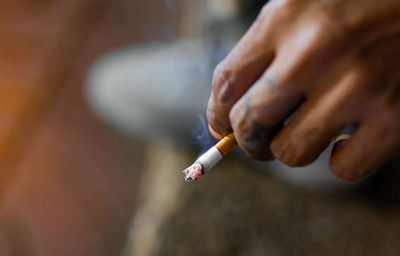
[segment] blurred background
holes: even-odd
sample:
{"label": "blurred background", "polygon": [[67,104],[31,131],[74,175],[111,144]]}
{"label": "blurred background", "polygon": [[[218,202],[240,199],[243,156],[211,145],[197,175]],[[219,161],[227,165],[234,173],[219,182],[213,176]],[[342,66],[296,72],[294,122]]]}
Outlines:
{"label": "blurred background", "polygon": [[194,160],[203,149],[213,142],[204,131],[202,119],[210,88],[213,69],[245,31],[265,1],[259,0],[85,0],[18,0],[0,1],[0,255],[144,255],[395,255],[400,247],[397,242],[400,231],[398,169],[395,160],[387,164],[378,174],[356,185],[343,184],[332,176],[326,166],[326,156],[310,167],[290,170],[277,163],[265,165],[251,161],[237,151],[197,183],[185,184],[181,171]]}

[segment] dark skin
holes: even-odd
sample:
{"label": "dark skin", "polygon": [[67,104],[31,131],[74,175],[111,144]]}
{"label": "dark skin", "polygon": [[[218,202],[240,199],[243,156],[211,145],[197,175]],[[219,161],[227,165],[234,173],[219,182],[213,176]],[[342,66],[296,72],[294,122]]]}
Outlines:
{"label": "dark skin", "polygon": [[[240,146],[250,157],[260,160],[271,160],[275,158],[290,166],[303,166],[313,162],[332,140],[337,140],[330,161],[330,168],[335,175],[344,180],[356,181],[372,172],[385,161],[397,155],[400,148],[400,0],[318,0],[272,0],[265,6],[252,26],[230,53],[217,67],[214,73],[213,87],[208,106],[207,115],[211,133],[218,139],[230,132],[234,132]],[[339,131],[348,126],[356,127],[352,137],[341,135]],[[294,112],[294,118],[288,119]]]}

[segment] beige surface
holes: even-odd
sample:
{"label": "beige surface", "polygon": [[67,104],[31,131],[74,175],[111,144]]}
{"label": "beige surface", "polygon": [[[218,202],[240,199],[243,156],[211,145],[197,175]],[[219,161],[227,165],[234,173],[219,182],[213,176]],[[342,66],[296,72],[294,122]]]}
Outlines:
{"label": "beige surface", "polygon": [[[170,146],[152,145],[153,154],[146,160],[148,164],[147,173],[142,183],[142,192],[141,217],[136,219],[135,226],[141,229],[131,229],[131,237],[142,238],[141,243],[136,240],[128,241],[129,246],[138,247],[126,255],[132,256],[165,255],[183,256],[190,255],[339,255],[397,255],[400,245],[397,241],[400,234],[399,194],[400,190],[396,184],[396,177],[388,177],[389,173],[383,172],[365,185],[354,190],[330,193],[315,191],[308,191],[290,186],[237,159],[234,155],[229,156],[210,172],[195,183],[184,183],[180,170],[194,159],[195,155]],[[152,233],[151,239],[146,241],[145,230]],[[152,250],[142,251],[144,245]],[[147,221],[141,218],[147,215]]]}

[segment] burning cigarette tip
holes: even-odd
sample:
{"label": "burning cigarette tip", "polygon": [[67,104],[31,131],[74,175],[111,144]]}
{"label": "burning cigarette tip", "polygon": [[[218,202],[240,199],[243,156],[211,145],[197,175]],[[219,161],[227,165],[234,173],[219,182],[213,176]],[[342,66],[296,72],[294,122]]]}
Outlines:
{"label": "burning cigarette tip", "polygon": [[195,163],[183,171],[184,175],[185,173],[185,181],[189,182],[192,181],[197,180],[200,176],[204,175],[204,170],[201,164],[197,163]]}

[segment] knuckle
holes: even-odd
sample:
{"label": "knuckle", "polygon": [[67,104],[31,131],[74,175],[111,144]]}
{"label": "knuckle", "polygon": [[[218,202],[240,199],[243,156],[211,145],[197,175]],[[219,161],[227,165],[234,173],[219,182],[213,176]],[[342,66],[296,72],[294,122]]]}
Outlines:
{"label": "knuckle", "polygon": [[278,0],[280,1],[271,1],[263,6],[256,20],[256,23],[263,24],[267,23],[272,20],[274,20],[277,22],[281,22],[290,18],[288,17],[293,17],[292,12],[293,14],[293,8],[292,8],[296,2],[297,1],[298,3],[298,0]]}
{"label": "knuckle", "polygon": [[224,62],[220,62],[215,69],[213,77],[213,93],[216,100],[220,105],[225,106],[231,106],[233,102],[233,98],[235,87],[235,82],[234,73]]}
{"label": "knuckle", "polygon": [[265,137],[262,132],[255,133],[255,129],[254,124],[249,117],[244,104],[240,103],[234,106],[231,111],[229,115],[232,128],[238,140],[240,146],[247,155],[251,158],[262,161],[272,160],[272,156],[269,149],[269,141],[266,135]]}
{"label": "knuckle", "polygon": [[[350,34],[354,35],[359,34],[363,31],[363,27],[365,23],[360,18],[362,17],[358,17],[354,16],[350,19],[347,19],[349,18],[343,20],[338,24],[337,28],[340,28],[340,31],[349,35]],[[330,19],[334,20],[334,16]]]}
{"label": "knuckle", "polygon": [[262,8],[258,16],[258,19],[263,19],[265,17],[270,15],[272,10],[271,5],[272,4],[265,4]]}
{"label": "knuckle", "polygon": [[[353,35],[359,31],[359,26],[352,19],[346,20],[345,19],[338,21],[337,17],[339,15],[335,9],[335,8],[324,6],[324,10],[320,13],[319,17],[318,22],[320,28],[321,35],[324,36],[330,40],[335,40],[335,44],[340,45],[340,41],[347,41],[349,35]],[[353,43],[354,42],[348,42]]]}
{"label": "knuckle", "polygon": [[298,7],[299,3],[303,2],[300,0],[280,0],[279,3],[279,7],[283,8],[281,9],[286,9],[290,8],[289,9],[293,7]]}
{"label": "knuckle", "polygon": [[[229,114],[229,119],[233,129],[235,130],[235,129],[242,134],[246,136],[250,136],[254,131],[255,127],[255,123],[260,123],[257,117],[259,116],[258,113],[259,110],[257,108],[253,108],[250,103],[246,104],[243,99],[233,106]],[[250,109],[251,111],[251,117],[250,114]]]}
{"label": "knuckle", "polygon": [[319,32],[325,34],[326,37],[327,33],[328,32],[329,32],[328,36],[329,35],[335,34],[333,32],[337,31],[338,32],[340,31],[341,33],[344,29],[344,25],[340,23],[338,23],[334,16],[329,13],[325,12],[322,12],[318,21]]}

